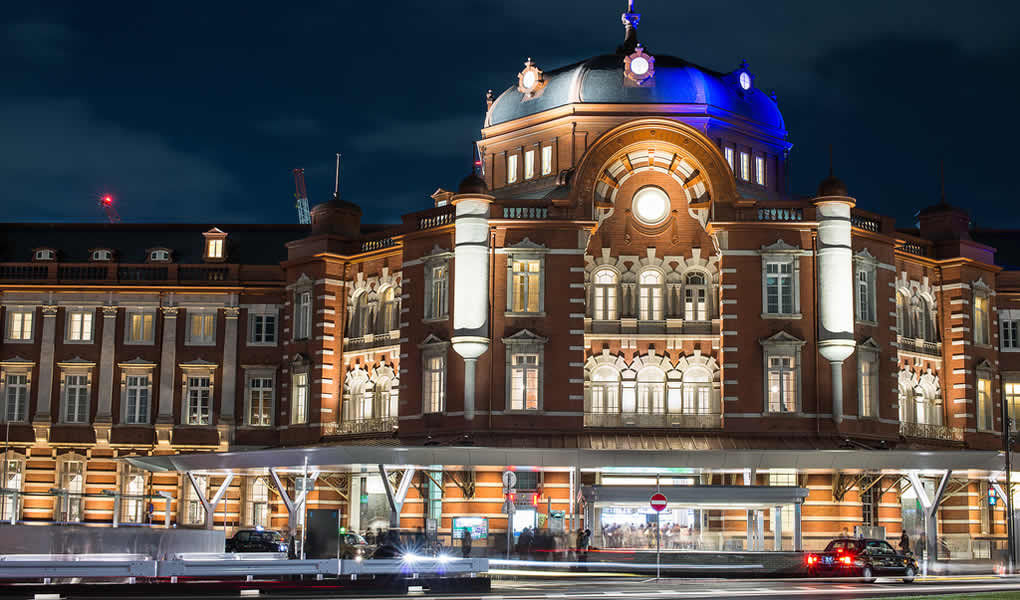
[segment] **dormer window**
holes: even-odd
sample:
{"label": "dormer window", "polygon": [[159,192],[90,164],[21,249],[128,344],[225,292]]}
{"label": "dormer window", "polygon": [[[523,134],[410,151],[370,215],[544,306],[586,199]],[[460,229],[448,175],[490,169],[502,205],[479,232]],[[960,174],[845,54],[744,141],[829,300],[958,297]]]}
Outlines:
{"label": "dormer window", "polygon": [[94,262],[101,262],[108,261],[112,260],[112,251],[108,249],[95,249],[91,251],[91,260]]}
{"label": "dormer window", "polygon": [[205,260],[209,261],[220,262],[225,260],[225,239],[228,235],[218,228],[215,228],[203,234],[205,238],[205,249],[204,254]]}
{"label": "dormer window", "polygon": [[151,249],[148,253],[148,258],[149,262],[170,262],[170,251],[166,249]]}
{"label": "dormer window", "polygon": [[54,250],[47,248],[39,249],[34,251],[34,261],[52,261],[56,259],[56,254]]}

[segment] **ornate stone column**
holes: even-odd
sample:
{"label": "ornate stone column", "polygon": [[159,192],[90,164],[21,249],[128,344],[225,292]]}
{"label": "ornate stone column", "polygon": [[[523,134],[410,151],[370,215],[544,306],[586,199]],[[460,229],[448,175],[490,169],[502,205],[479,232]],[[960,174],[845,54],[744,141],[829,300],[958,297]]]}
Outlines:
{"label": "ornate stone column", "polygon": [[43,322],[40,352],[37,403],[36,412],[33,423],[37,443],[44,445],[48,444],[49,433],[52,422],[51,411],[54,370],[55,342],[55,329],[58,306],[54,305],[45,305],[40,308],[43,316]]}
{"label": "ornate stone column", "polygon": [[93,426],[95,431],[97,444],[102,446],[108,445],[112,426],[112,404],[114,375],[116,328],[117,306],[102,306],[103,319],[102,336],[99,370],[98,391],[98,406]]}
{"label": "ornate stone column", "polygon": [[157,435],[157,443],[162,446],[170,446],[173,427],[174,376],[176,371],[176,342],[177,320],[179,308],[174,306],[162,306],[163,320],[162,341],[160,363],[158,410],[155,426]]}
{"label": "ornate stone column", "polygon": [[217,423],[221,450],[226,450],[232,440],[235,422],[236,386],[238,334],[238,320],[240,312],[240,307],[224,307],[225,317],[221,397],[221,411]]}

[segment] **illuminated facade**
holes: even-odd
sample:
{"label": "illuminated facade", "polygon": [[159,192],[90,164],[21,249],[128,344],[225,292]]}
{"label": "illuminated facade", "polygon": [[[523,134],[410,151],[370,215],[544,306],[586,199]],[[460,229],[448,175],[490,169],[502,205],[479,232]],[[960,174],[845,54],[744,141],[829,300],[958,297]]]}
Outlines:
{"label": "illuminated facade", "polygon": [[[1020,390],[1020,276],[996,251],[1013,233],[970,231],[967,214],[942,202],[919,212],[919,228],[898,228],[891,218],[858,210],[845,185],[830,174],[811,198],[790,195],[786,162],[791,143],[775,98],[757,88],[748,65],[720,74],[638,44],[635,15],[627,13],[627,38],[617,52],[546,70],[530,59],[509,89],[490,99],[478,147],[481,176],[469,175],[455,191],[436,190],[430,206],[387,228],[361,227],[361,208],[338,198],[312,209],[312,226],[6,225],[0,248],[0,295],[4,332],[0,371],[9,441],[3,519],[110,522],[115,509],[103,489],[125,494],[120,521],[164,521],[162,504],[130,499],[164,490],[174,497],[172,520],[183,525],[205,523],[203,508],[180,476],[142,474],[112,460],[120,456],[315,444],[455,445],[614,449],[908,448],[941,451],[1001,448],[1002,402],[1014,410]],[[820,540],[864,522],[897,535],[904,517],[899,478],[772,470],[751,477],[760,484],[800,484],[811,489],[803,514],[805,538]],[[492,531],[503,527],[498,471],[414,484],[401,523],[417,528],[431,515],[448,532],[454,517],[487,515]],[[981,555],[1004,532],[1002,507],[988,506],[986,481],[962,479],[940,509],[942,532],[960,555]],[[234,481],[218,525],[277,524],[287,516],[266,477]],[[340,508],[346,520],[368,508],[350,506],[373,483],[345,476],[320,487],[311,505]],[[531,484],[551,510],[567,510],[571,489],[565,473],[544,473]],[[745,516],[716,510],[714,529],[741,534]],[[737,483],[734,472],[697,472],[700,483]]]}

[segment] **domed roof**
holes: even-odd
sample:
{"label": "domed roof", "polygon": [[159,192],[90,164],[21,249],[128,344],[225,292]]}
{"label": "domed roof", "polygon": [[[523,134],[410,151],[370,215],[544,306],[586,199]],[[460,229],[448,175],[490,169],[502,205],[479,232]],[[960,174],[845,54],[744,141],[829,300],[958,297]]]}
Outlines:
{"label": "domed roof", "polygon": [[488,195],[489,191],[485,180],[474,172],[472,172],[461,181],[457,189],[457,194],[477,194]]}
{"label": "domed roof", "polygon": [[624,71],[624,56],[620,54],[600,55],[565,67],[543,72],[544,87],[530,99],[515,86],[509,87],[494,101],[487,114],[485,127],[496,125],[572,103],[605,103],[700,104],[733,113],[774,129],[785,130],[784,122],[775,100],[767,94],[753,87],[748,92],[741,89],[738,80],[740,70],[727,74],[712,71],[676,57],[651,53],[655,56],[653,82],[649,85],[631,85]]}
{"label": "domed roof", "polygon": [[830,173],[831,174],[818,185],[817,197],[838,196],[846,197],[849,196],[847,188],[842,180]]}

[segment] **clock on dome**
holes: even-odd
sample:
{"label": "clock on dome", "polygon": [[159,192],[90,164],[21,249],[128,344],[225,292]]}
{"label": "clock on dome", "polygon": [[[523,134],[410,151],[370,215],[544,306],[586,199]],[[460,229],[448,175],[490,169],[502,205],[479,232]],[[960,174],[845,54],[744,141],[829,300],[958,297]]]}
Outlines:
{"label": "clock on dome", "polygon": [[637,44],[633,53],[625,57],[624,62],[624,72],[627,79],[632,85],[646,85],[651,82],[654,75],[654,65],[655,59],[652,55],[647,54],[641,44]]}
{"label": "clock on dome", "polygon": [[740,73],[739,77],[739,81],[740,87],[746,91],[751,88],[751,78],[749,74],[745,71]]}
{"label": "clock on dome", "polygon": [[543,76],[543,72],[535,66],[530,56],[525,63],[525,67],[518,75],[518,91],[525,95],[525,99],[529,99],[535,96],[541,90],[545,83]]}

